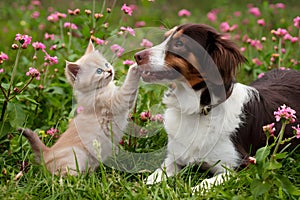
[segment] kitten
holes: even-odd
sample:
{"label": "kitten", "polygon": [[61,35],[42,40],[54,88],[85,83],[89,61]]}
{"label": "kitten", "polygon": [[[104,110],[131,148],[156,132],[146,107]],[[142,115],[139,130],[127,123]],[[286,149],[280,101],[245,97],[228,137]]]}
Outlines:
{"label": "kitten", "polygon": [[31,145],[37,161],[39,162],[43,159],[48,170],[53,174],[67,175],[65,174],[77,175],[77,170],[84,172],[89,170],[93,170],[99,165],[99,161],[105,161],[106,158],[112,155],[117,148],[116,146],[123,136],[123,131],[127,125],[127,118],[130,110],[133,106],[136,99],[140,74],[137,69],[136,63],[130,67],[127,76],[123,85],[119,88],[113,83],[114,73],[113,67],[107,61],[99,51],[94,49],[91,40],[85,53],[80,59],[75,62],[66,62],[65,73],[68,81],[73,87],[78,106],[80,106],[82,111],[76,115],[69,125],[67,130],[63,133],[55,144],[51,148],[46,147],[36,134],[29,129],[19,129],[28,140]]}

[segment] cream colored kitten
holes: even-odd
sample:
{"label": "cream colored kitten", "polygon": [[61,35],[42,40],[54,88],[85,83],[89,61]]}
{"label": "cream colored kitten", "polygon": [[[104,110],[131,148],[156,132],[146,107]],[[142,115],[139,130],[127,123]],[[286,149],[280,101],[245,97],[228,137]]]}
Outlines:
{"label": "cream colored kitten", "polygon": [[78,106],[82,107],[82,111],[71,121],[67,130],[63,133],[55,144],[51,148],[46,147],[36,134],[29,129],[18,129],[29,141],[38,161],[43,160],[48,170],[53,174],[59,174],[64,175],[68,172],[73,175],[77,175],[77,168],[81,173],[89,170],[93,170],[99,165],[99,161],[103,161],[117,149],[117,145],[123,135],[123,131],[126,127],[127,123],[127,118],[130,110],[133,106],[136,98],[140,76],[136,64],[132,65],[129,69],[127,76],[123,85],[119,88],[113,83],[114,72],[113,68],[102,55],[98,50],[95,50],[93,44],[90,42],[85,53],[80,59],[73,63],[67,62],[65,71],[67,79],[73,87]]}

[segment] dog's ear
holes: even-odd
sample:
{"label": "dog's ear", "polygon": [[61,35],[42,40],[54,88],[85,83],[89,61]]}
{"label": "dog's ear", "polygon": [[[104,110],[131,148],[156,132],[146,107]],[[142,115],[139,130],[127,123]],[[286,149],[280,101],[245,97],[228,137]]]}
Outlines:
{"label": "dog's ear", "polygon": [[209,43],[208,52],[218,68],[224,81],[224,84],[228,84],[233,81],[234,81],[235,77],[236,70],[240,64],[245,63],[246,59],[242,54],[233,41],[227,39],[223,36],[212,32],[208,32],[208,39],[207,43]]}
{"label": "dog's ear", "polygon": [[87,54],[93,52],[95,49],[91,39],[90,38],[89,43],[85,52],[85,54]]}
{"label": "dog's ear", "polygon": [[[212,67],[206,68],[209,78],[206,81],[207,86],[209,91],[206,91],[206,93],[203,93],[201,97],[201,105],[215,105],[226,100],[231,93],[232,89],[232,83],[235,82],[235,76],[236,70],[240,64],[245,62],[246,60],[232,40],[227,39],[222,35],[214,31],[208,31],[206,40],[205,49],[209,55],[211,59],[211,62],[209,58],[206,63],[209,67],[213,65],[218,68]],[[211,65],[210,62],[214,63]]]}
{"label": "dog's ear", "polygon": [[67,79],[69,83],[73,86],[77,75],[80,69],[79,65],[75,63],[67,61],[66,60],[65,74]]}

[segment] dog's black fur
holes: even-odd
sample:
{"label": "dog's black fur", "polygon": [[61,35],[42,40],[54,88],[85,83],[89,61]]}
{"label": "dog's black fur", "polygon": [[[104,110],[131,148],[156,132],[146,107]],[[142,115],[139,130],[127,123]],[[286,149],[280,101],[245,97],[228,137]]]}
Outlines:
{"label": "dog's black fur", "polygon": [[[262,128],[265,125],[275,122],[274,113],[278,108],[280,106],[284,104],[295,110],[297,118],[295,123],[291,124],[288,124],[285,130],[285,137],[290,137],[294,136],[292,127],[300,123],[300,75],[299,71],[293,70],[288,70],[274,69],[265,73],[263,77],[251,83],[250,86],[254,87],[259,93],[259,97],[253,99],[244,106],[244,116],[245,114],[244,124],[237,130],[237,134],[232,135],[232,140],[242,157],[247,157],[249,154],[254,155],[258,148],[259,148],[266,144],[266,136]],[[292,139],[291,148],[294,148],[300,144],[300,139]],[[281,127],[281,123],[276,123],[275,125],[277,135]]]}

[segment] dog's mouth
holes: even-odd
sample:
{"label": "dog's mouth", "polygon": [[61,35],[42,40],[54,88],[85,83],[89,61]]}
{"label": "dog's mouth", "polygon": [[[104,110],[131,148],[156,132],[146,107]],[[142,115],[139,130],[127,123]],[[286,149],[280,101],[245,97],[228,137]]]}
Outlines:
{"label": "dog's mouth", "polygon": [[179,75],[179,73],[175,70],[171,69],[167,69],[163,71],[156,71],[146,70],[142,70],[141,76],[143,80],[143,81],[148,82],[153,82],[155,81],[167,79],[168,80],[172,80],[176,79]]}

